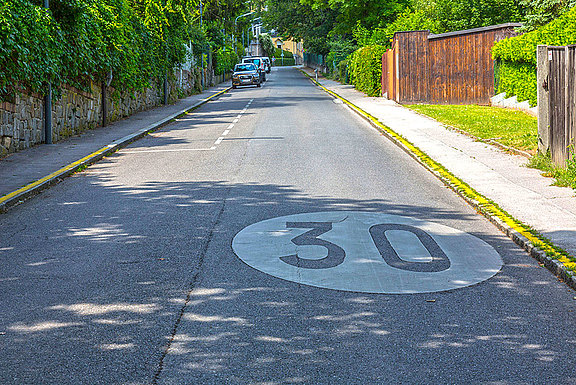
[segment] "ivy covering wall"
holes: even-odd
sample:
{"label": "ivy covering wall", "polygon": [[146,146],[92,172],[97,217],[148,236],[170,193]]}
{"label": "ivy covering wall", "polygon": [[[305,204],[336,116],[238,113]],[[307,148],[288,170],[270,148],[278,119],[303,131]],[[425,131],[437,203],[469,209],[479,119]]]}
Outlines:
{"label": "ivy covering wall", "polygon": [[492,51],[493,58],[498,61],[497,80],[497,93],[506,92],[507,98],[516,95],[519,101],[528,100],[533,107],[537,104],[537,89],[536,74],[537,68],[536,53],[538,45],[547,45],[560,46],[576,44],[576,8],[573,8],[562,16],[534,31],[496,43]]}
{"label": "ivy covering wall", "polygon": [[50,10],[42,9],[40,0],[4,0],[0,6],[0,100],[23,88],[42,93],[48,81],[57,89],[64,82],[85,90],[91,81],[99,82],[112,76],[112,87],[124,90],[140,90],[150,86],[151,79],[160,79],[176,65],[185,61],[186,46],[197,31],[192,27],[195,7],[191,0],[50,0]]}

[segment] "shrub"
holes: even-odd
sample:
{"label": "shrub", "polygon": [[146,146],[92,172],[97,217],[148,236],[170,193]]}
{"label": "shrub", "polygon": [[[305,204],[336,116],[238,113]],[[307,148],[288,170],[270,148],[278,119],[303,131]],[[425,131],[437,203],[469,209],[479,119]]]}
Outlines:
{"label": "shrub", "polygon": [[295,58],[291,57],[284,57],[283,59],[281,58],[275,58],[274,66],[291,66],[295,65]]}
{"label": "shrub", "polygon": [[506,39],[496,43],[492,50],[492,55],[499,63],[498,92],[506,92],[507,96],[517,95],[519,101],[528,100],[532,106],[537,104],[536,95],[536,55],[537,45],[552,45],[559,46],[576,44],[576,7],[572,9],[559,18],[534,31],[515,37]]}
{"label": "shrub", "polygon": [[225,47],[227,48],[221,48],[217,50],[214,58],[215,64],[214,62],[215,74],[222,74],[227,72],[234,68],[235,64],[239,63],[239,58],[235,50],[230,46]]}
{"label": "shrub", "polygon": [[285,50],[284,51],[278,48],[275,48],[274,53],[274,57],[279,58],[283,57],[282,56],[282,51],[284,54],[284,58],[293,58],[293,56],[292,52]]}
{"label": "shrub", "polygon": [[506,92],[507,96],[512,96],[516,95],[519,101],[529,101],[531,106],[535,106],[537,103],[537,90],[536,85],[537,81],[536,76],[536,66],[531,63],[503,61],[497,64],[497,80],[496,89],[497,93]]}
{"label": "shrub", "polygon": [[336,76],[337,80],[347,83],[349,82],[348,71],[348,60],[343,60],[338,64]]}
{"label": "shrub", "polygon": [[63,83],[68,83],[87,90],[91,80],[98,83],[112,73],[112,86],[119,90],[139,90],[149,86],[150,80],[161,78],[176,65],[185,61],[186,46],[192,38],[190,34],[193,12],[178,2],[167,2],[160,0],[148,0],[144,2],[135,2],[127,0],[52,0],[48,11],[37,5],[40,1],[20,0],[4,0],[0,6],[0,99],[8,97],[14,92],[25,88],[42,93],[47,82],[51,82],[56,89]]}
{"label": "shrub", "polygon": [[348,70],[350,81],[356,88],[370,96],[379,96],[381,92],[381,74],[382,66],[381,62],[384,52],[386,52],[386,47],[379,45],[368,45],[357,50],[350,56]]}
{"label": "shrub", "polygon": [[348,56],[354,52],[358,47],[351,41],[343,39],[334,39],[330,44],[330,52],[326,58],[326,65],[329,71],[334,75],[339,78],[339,67],[341,62],[346,60]]}

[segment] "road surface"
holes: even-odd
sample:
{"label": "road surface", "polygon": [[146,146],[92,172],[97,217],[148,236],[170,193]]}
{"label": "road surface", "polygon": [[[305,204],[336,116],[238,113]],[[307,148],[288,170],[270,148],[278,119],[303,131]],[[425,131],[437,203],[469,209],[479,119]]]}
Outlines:
{"label": "road surface", "polygon": [[0,216],[0,384],[561,384],[576,383],[575,294],[403,152],[292,68],[275,69],[263,87],[236,89]]}

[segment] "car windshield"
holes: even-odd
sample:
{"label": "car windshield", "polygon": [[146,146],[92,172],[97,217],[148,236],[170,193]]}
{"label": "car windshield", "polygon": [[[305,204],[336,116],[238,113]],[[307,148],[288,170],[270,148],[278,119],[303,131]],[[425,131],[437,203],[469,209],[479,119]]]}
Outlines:
{"label": "car windshield", "polygon": [[235,66],[235,72],[239,72],[252,71],[256,70],[256,68],[254,64],[248,63],[246,64],[239,64]]}
{"label": "car windshield", "polygon": [[250,62],[253,63],[258,66],[260,65],[260,59],[245,59],[246,62]]}

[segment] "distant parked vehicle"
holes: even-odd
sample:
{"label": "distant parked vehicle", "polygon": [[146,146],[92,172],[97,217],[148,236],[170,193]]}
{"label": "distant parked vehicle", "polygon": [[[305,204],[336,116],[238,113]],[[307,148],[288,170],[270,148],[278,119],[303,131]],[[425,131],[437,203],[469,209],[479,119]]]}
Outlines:
{"label": "distant parked vehicle", "polygon": [[260,58],[264,61],[266,69],[266,73],[268,73],[268,75],[271,71],[271,61],[269,57],[263,56],[262,57],[258,57]]}
{"label": "distant parked vehicle", "polygon": [[261,72],[254,63],[242,63],[240,64],[236,64],[233,71],[232,80],[232,86],[235,90],[239,86],[257,85],[255,87],[261,87]]}
{"label": "distant parked vehicle", "polygon": [[261,82],[265,82],[266,80],[266,65],[264,61],[261,57],[246,57],[242,59],[243,64],[244,63],[251,63],[255,64],[260,72],[261,76]]}

